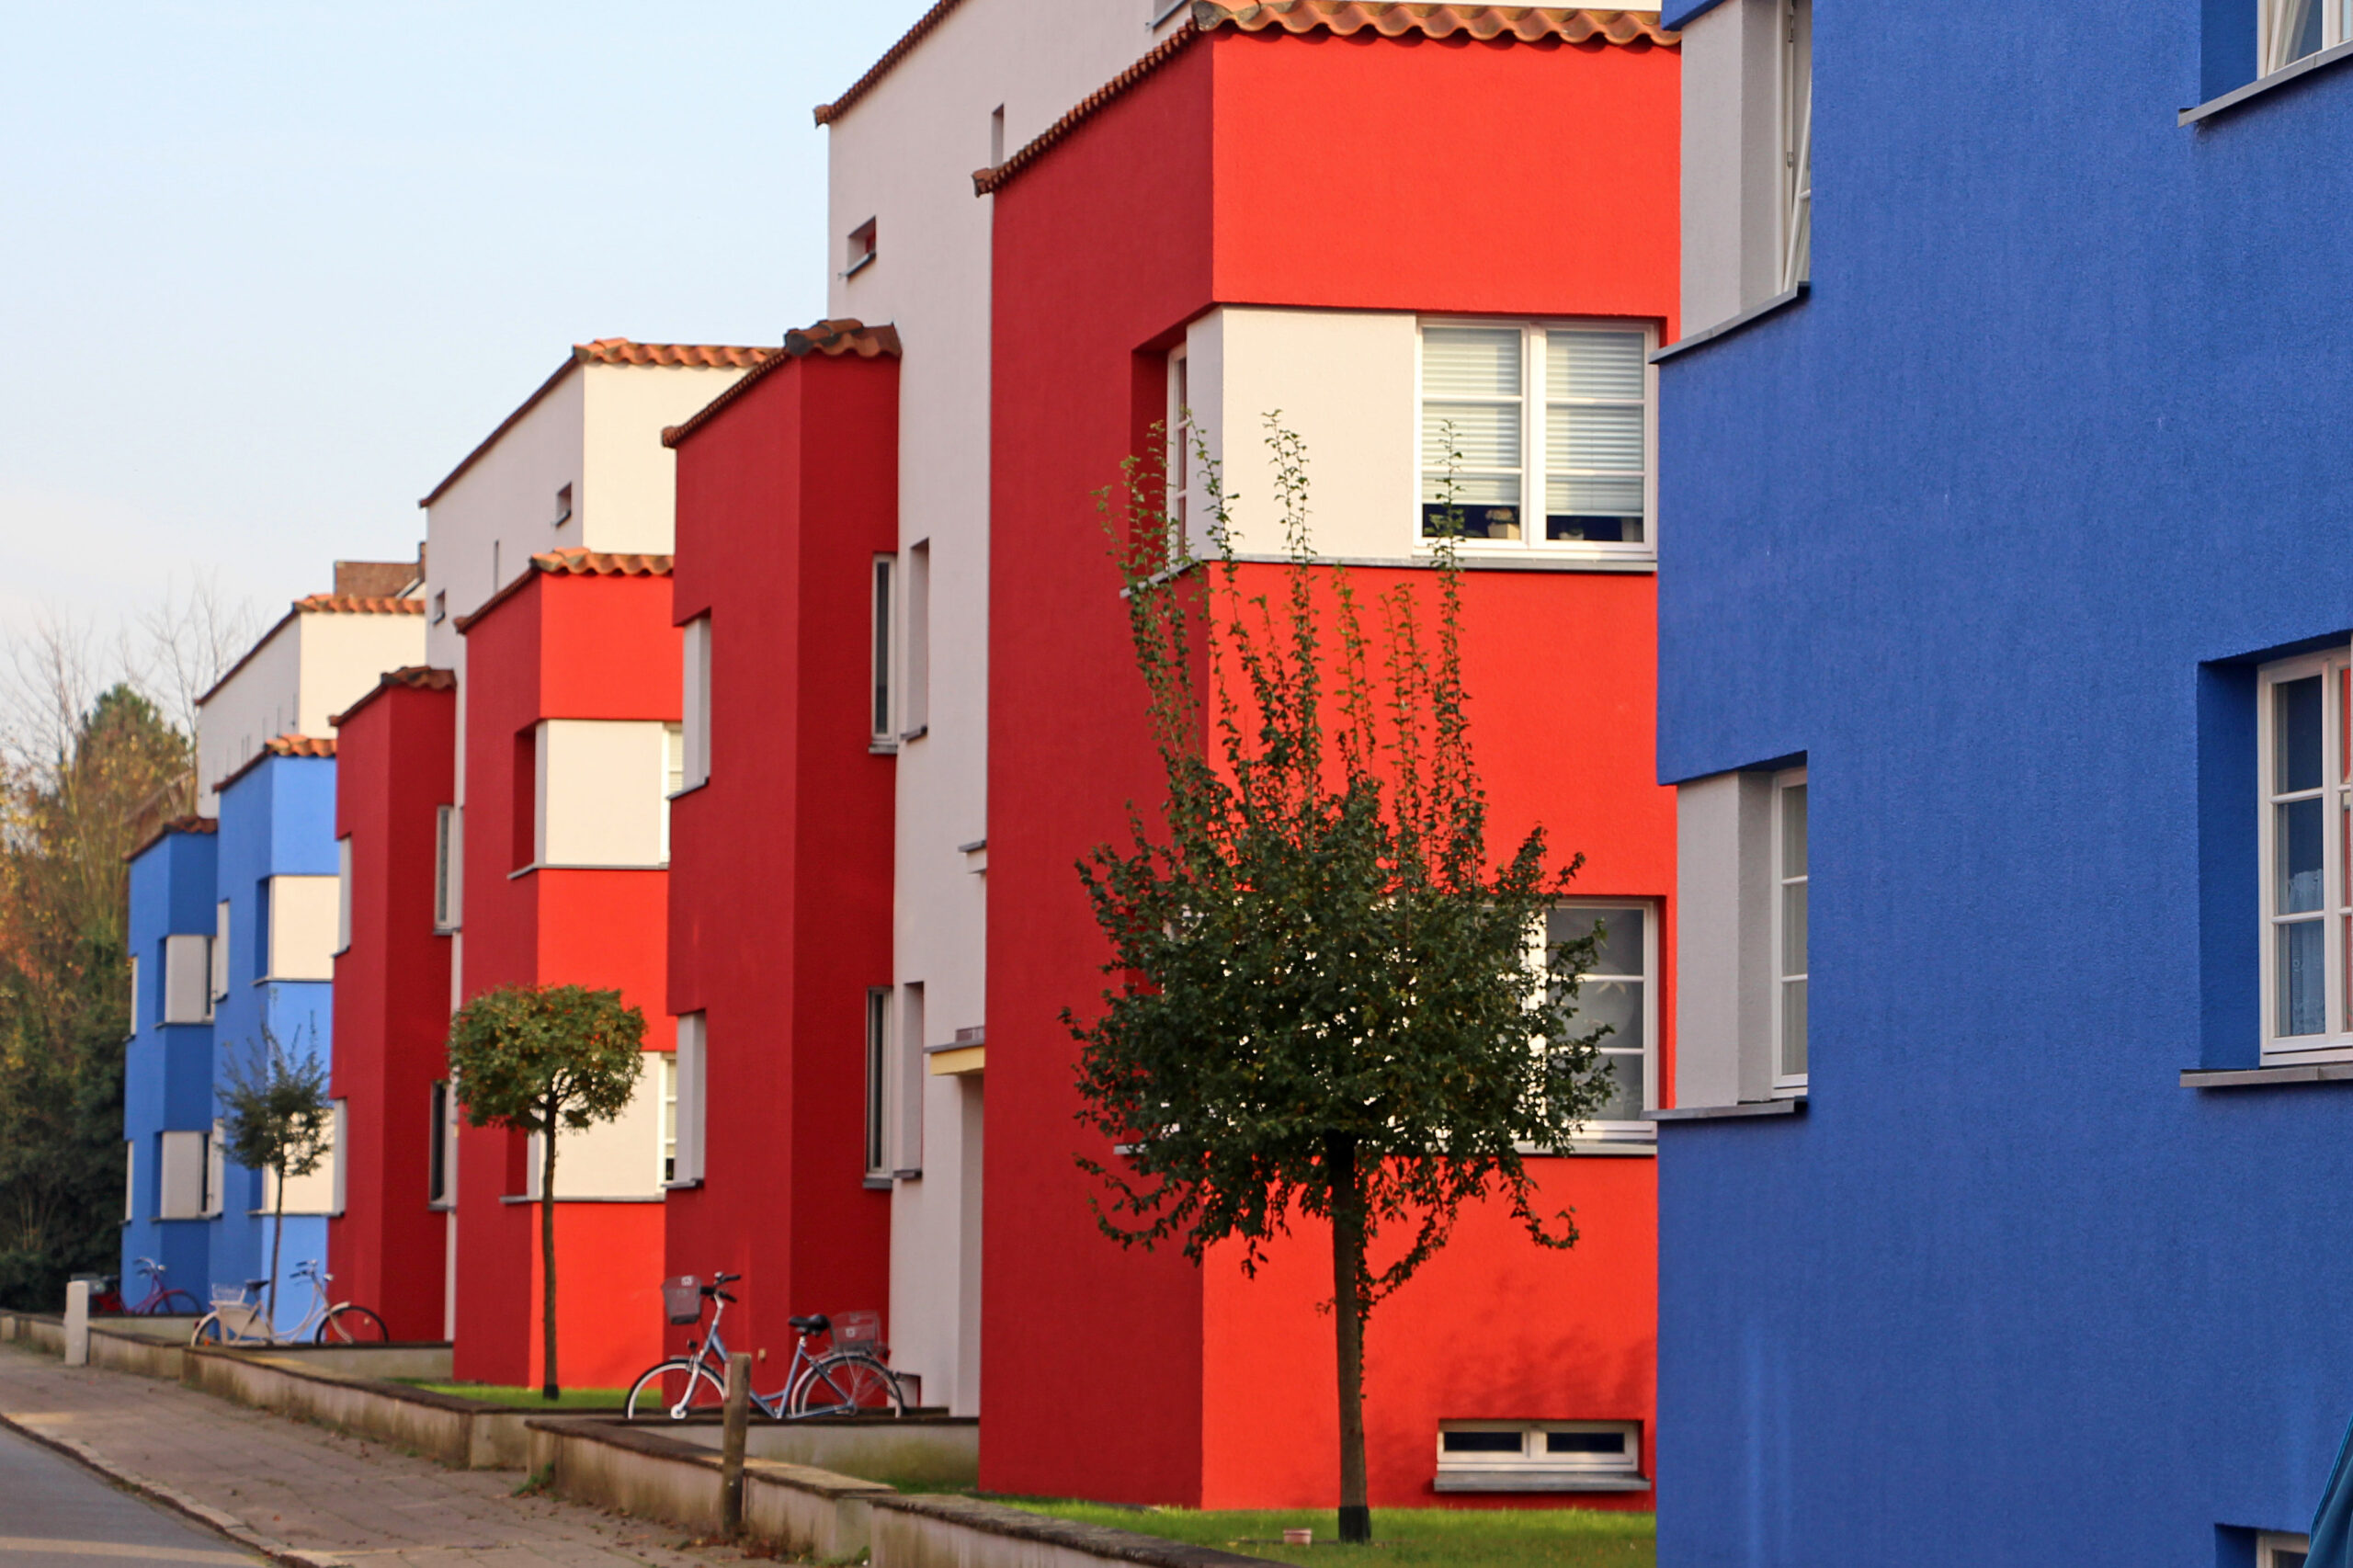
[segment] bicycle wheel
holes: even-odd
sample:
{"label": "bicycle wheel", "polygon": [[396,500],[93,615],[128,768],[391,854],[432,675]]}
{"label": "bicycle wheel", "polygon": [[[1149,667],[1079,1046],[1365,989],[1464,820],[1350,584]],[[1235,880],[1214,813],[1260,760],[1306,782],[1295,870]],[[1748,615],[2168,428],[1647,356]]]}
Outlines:
{"label": "bicycle wheel", "polygon": [[221,1346],[226,1343],[226,1337],[217,1312],[206,1313],[192,1329],[189,1343],[192,1346]]}
{"label": "bicycle wheel", "polygon": [[200,1303],[186,1290],[174,1289],[167,1290],[151,1303],[140,1309],[140,1315],[197,1315],[201,1312]]}
{"label": "bicycle wheel", "polygon": [[827,1356],[809,1369],[792,1391],[788,1415],[794,1417],[875,1415],[904,1415],[904,1402],[899,1384],[888,1368],[876,1358],[856,1351]]}
{"label": "bicycle wheel", "polygon": [[367,1307],[346,1303],[332,1308],[319,1325],[313,1341],[320,1345],[361,1344],[381,1344],[389,1342],[389,1334],[381,1317]]}
{"label": "bicycle wheel", "polygon": [[720,1415],[724,1409],[724,1387],[708,1368],[686,1358],[671,1358],[656,1364],[640,1377],[631,1390],[625,1409],[627,1420],[681,1419],[689,1415]]}

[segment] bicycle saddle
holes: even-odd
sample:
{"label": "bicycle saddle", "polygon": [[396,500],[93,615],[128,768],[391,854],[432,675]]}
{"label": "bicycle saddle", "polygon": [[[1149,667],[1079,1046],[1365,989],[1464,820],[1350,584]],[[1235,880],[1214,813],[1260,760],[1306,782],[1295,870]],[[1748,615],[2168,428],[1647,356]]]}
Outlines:
{"label": "bicycle saddle", "polygon": [[266,1288],[269,1282],[267,1278],[255,1278],[245,1281],[245,1288],[249,1290],[258,1291]]}
{"label": "bicycle saddle", "polygon": [[796,1316],[789,1319],[789,1324],[797,1331],[811,1334],[826,1333],[830,1328],[830,1321],[824,1313],[808,1316]]}

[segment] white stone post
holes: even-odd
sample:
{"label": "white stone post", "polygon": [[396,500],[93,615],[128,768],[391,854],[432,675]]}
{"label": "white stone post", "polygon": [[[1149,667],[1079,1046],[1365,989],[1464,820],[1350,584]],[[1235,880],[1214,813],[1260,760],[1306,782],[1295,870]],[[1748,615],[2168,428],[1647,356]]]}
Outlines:
{"label": "white stone post", "polygon": [[70,1367],[85,1366],[89,1358],[89,1301],[91,1284],[86,1280],[78,1279],[68,1283],[64,1320],[64,1364]]}

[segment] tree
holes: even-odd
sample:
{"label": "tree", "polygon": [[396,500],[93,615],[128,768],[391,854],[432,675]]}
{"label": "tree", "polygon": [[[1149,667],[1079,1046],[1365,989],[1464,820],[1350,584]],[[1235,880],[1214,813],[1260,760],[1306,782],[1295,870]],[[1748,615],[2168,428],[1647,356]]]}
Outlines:
{"label": "tree", "polygon": [[560,1397],[557,1352],[554,1197],[559,1131],[615,1119],[629,1104],[641,1072],[645,1019],[638,1008],[622,1005],[619,991],[595,991],[577,985],[509,985],[471,998],[453,1018],[449,1043],[449,1065],[471,1124],[539,1134],[541,1140],[540,1234],[542,1259],[543,1397],[551,1403]]}
{"label": "tree", "polygon": [[[1317,562],[1309,541],[1305,448],[1273,415],[1267,421],[1288,556],[1279,599],[1245,594],[1218,465],[1200,449],[1214,557],[1199,562],[1165,512],[1159,461],[1130,460],[1121,483],[1099,496],[1126,588],[1131,637],[1168,794],[1157,826],[1130,804],[1131,850],[1098,846],[1077,868],[1110,950],[1101,1009],[1090,1021],[1063,1014],[1080,1043],[1081,1120],[1113,1142],[1112,1159],[1078,1162],[1101,1184],[1097,1222],[1122,1244],[1176,1243],[1197,1266],[1214,1244],[1238,1240],[1248,1274],[1296,1214],[1327,1225],[1333,1246],[1342,1540],[1370,1540],[1362,1414],[1363,1330],[1372,1310],[1444,1244],[1462,1204],[1499,1195],[1540,1245],[1566,1248],[1577,1235],[1569,1211],[1540,1216],[1522,1148],[1561,1149],[1609,1095],[1597,1031],[1571,1032],[1576,976],[1593,964],[1596,935],[1548,947],[1534,934],[1583,859],[1555,866],[1540,828],[1491,864],[1484,790],[1472,755],[1460,654],[1461,575],[1451,540],[1438,541],[1436,627],[1427,627],[1411,581],[1377,597],[1382,640],[1375,646],[1347,571]],[[1374,1262],[1385,1226],[1404,1237]]]}
{"label": "tree", "polygon": [[0,665],[0,1304],[53,1311],[72,1273],[111,1269],[119,1254],[123,1196],[123,1067],[129,994],[124,858],[142,837],[142,808],[183,797],[190,755],[188,738],[131,686],[98,687],[84,643],[54,627],[11,647]]}
{"label": "tree", "polygon": [[289,1180],[313,1175],[331,1152],[333,1110],[327,1088],[327,1069],[312,1049],[290,1052],[265,1021],[260,1041],[249,1043],[244,1061],[228,1060],[216,1096],[221,1106],[224,1150],[229,1159],[247,1169],[267,1171],[274,1178],[273,1224],[264,1321],[274,1326],[286,1191]]}

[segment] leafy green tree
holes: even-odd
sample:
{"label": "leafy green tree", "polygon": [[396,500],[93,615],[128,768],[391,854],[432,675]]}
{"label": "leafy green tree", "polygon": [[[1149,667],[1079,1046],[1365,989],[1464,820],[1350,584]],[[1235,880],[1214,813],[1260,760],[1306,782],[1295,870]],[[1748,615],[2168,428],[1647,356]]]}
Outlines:
{"label": "leafy green tree", "polygon": [[331,1152],[333,1119],[326,1067],[312,1048],[291,1052],[265,1021],[260,1041],[250,1043],[243,1060],[227,1060],[216,1096],[221,1108],[224,1152],[238,1166],[267,1172],[274,1177],[273,1226],[264,1321],[274,1325],[286,1190],[290,1180],[313,1175]]}
{"label": "leafy green tree", "polygon": [[1487,800],[1472,753],[1461,663],[1461,578],[1450,539],[1438,542],[1434,627],[1410,578],[1377,597],[1377,642],[1347,571],[1317,562],[1309,542],[1305,448],[1273,415],[1267,421],[1288,561],[1279,595],[1247,593],[1233,555],[1228,503],[1215,461],[1200,449],[1214,556],[1199,562],[1171,524],[1157,460],[1134,460],[1101,500],[1125,584],[1131,636],[1168,794],[1156,824],[1131,804],[1131,849],[1097,846],[1078,869],[1111,950],[1100,1012],[1064,1019],[1081,1043],[1082,1119],[1114,1143],[1112,1158],[1079,1161],[1101,1183],[1097,1221],[1123,1244],[1176,1244],[1198,1265],[1212,1245],[1238,1240],[1248,1273],[1297,1215],[1329,1228],[1334,1270],[1342,1540],[1370,1540],[1362,1414],[1363,1331],[1372,1310],[1444,1244],[1463,1203],[1500,1196],[1539,1245],[1568,1247],[1577,1235],[1568,1211],[1541,1214],[1523,1149],[1560,1150],[1609,1096],[1597,1031],[1574,1032],[1576,975],[1592,967],[1597,934],[1543,949],[1544,915],[1583,860],[1557,864],[1540,828],[1497,861],[1487,851]]}
{"label": "leafy green tree", "polygon": [[450,1068],[471,1124],[539,1134],[541,1140],[540,1234],[542,1259],[543,1397],[551,1403],[560,1397],[557,1352],[555,1219],[555,1183],[559,1129],[577,1130],[617,1118],[630,1103],[642,1069],[645,1020],[640,1009],[621,1004],[620,993],[575,986],[510,985],[485,992],[471,999],[454,1017],[448,1046]]}
{"label": "leafy green tree", "polygon": [[188,809],[188,740],[142,695],[120,683],[88,699],[70,646],[23,649],[6,676],[8,722],[0,736],[0,1304],[54,1310],[72,1273],[111,1270],[118,1256],[123,1198],[123,1044],[130,1027],[125,856],[163,818]]}

